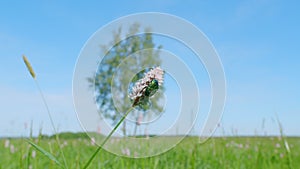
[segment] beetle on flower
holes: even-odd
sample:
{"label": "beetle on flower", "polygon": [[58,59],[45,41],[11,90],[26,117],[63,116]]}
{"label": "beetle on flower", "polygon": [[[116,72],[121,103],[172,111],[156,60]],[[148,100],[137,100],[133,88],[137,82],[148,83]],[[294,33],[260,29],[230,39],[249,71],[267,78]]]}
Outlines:
{"label": "beetle on flower", "polygon": [[163,83],[163,79],[164,71],[159,67],[157,67],[152,69],[148,72],[144,74],[146,75],[141,79],[137,81],[132,89],[131,93],[129,95],[130,98],[133,102],[132,107],[136,106],[140,104],[142,104],[149,99],[149,97],[153,96],[162,84]]}

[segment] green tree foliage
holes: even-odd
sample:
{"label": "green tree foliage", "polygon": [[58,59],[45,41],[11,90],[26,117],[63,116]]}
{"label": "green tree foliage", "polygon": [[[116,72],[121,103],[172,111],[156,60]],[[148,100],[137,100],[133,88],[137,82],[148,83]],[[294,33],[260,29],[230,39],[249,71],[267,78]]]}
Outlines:
{"label": "green tree foliage", "polygon": [[[118,121],[122,115],[132,104],[124,102],[130,91],[129,89],[124,87],[124,83],[130,81],[130,84],[125,84],[127,86],[132,87],[135,82],[144,76],[145,71],[146,72],[150,70],[148,69],[141,70],[140,65],[147,65],[148,68],[159,66],[161,63],[158,50],[162,47],[154,44],[152,35],[151,33],[147,33],[136,35],[136,34],[140,29],[140,25],[136,23],[131,26],[125,36],[122,32],[122,28],[120,28],[115,32],[113,32],[113,40],[110,45],[102,46],[102,51],[105,52],[105,56],[99,64],[98,70],[96,71],[95,76],[88,79],[95,91],[96,101],[100,112],[104,118],[109,119],[114,123]],[[131,77],[126,76],[116,79],[114,78],[114,74],[118,71],[125,71],[119,66],[130,54],[143,55],[131,61],[132,63],[125,69],[138,70],[140,71],[131,79],[127,79]],[[115,104],[112,98],[111,86],[112,82],[116,87],[118,96],[118,105],[122,105],[123,112],[118,112],[115,107]],[[151,99],[151,113],[162,113],[162,107],[159,103],[159,99]],[[149,111],[145,111],[145,107],[140,107],[129,115],[133,116],[136,120],[141,112],[146,116]],[[126,135],[126,123],[124,120],[122,130],[124,135]],[[160,98],[163,94],[158,93],[155,98]],[[146,28],[144,32],[149,32],[150,28]],[[139,52],[147,48],[146,52]]]}

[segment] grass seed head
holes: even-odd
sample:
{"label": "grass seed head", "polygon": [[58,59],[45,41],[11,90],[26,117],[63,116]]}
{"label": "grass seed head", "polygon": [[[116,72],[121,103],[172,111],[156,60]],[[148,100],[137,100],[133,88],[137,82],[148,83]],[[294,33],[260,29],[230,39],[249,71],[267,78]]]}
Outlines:
{"label": "grass seed head", "polygon": [[23,60],[28,70],[33,78],[35,79],[36,76],[34,71],[30,63],[25,55],[23,55]]}

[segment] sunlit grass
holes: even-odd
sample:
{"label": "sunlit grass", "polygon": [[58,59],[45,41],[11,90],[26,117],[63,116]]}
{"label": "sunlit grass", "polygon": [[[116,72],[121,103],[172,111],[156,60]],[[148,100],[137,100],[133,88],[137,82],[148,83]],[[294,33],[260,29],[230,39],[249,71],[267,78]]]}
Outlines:
{"label": "sunlit grass", "polygon": [[[192,137],[188,137],[182,141],[179,145],[167,152],[155,157],[140,159],[136,159],[120,157],[105,151],[103,151],[96,156],[95,160],[91,163],[90,168],[179,168],[273,168],[289,168],[289,158],[281,137],[225,137],[213,138],[202,144],[198,144],[198,138]],[[23,139],[1,139],[0,142],[0,168],[27,168],[27,166],[34,168],[59,168],[59,166],[34,149],[30,150],[35,152],[28,153],[30,145]],[[91,143],[90,139],[86,138],[81,138],[73,139],[61,139],[62,147],[69,165],[68,168],[82,168],[91,155],[95,150],[96,146]],[[287,138],[291,151],[290,158],[293,158],[291,166],[294,168],[300,168],[300,138]],[[56,143],[55,139],[32,139],[51,154],[59,155],[60,151]]]}

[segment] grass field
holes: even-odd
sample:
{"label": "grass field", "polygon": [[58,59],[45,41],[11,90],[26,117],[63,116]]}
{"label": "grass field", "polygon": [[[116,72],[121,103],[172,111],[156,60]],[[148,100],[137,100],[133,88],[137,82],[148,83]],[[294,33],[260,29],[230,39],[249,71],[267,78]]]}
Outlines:
{"label": "grass field", "polygon": [[[179,144],[174,148],[167,152],[155,157],[139,159],[120,157],[105,151],[100,152],[92,163],[91,168],[101,168],[134,169],[155,168],[172,169],[176,168],[180,169],[187,168],[210,168],[214,169],[225,168],[236,168],[240,169],[247,168],[276,169],[292,168],[296,169],[300,168],[300,138],[294,137],[286,138],[288,145],[284,141],[281,137],[215,137],[202,144],[198,144],[198,138],[194,137],[187,137]],[[59,168],[56,164],[28,144],[25,139],[0,139],[0,168],[7,169],[11,168],[15,169],[40,168]],[[61,141],[68,165],[72,169],[81,168],[95,150],[96,146],[91,143],[90,139],[84,137],[76,138],[61,138]],[[34,142],[60,158],[58,147],[54,139],[50,138],[33,138]],[[289,152],[286,146],[289,147]]]}

